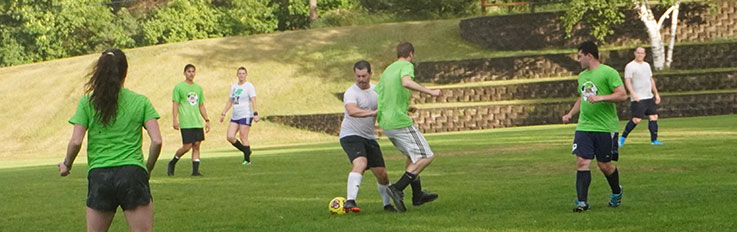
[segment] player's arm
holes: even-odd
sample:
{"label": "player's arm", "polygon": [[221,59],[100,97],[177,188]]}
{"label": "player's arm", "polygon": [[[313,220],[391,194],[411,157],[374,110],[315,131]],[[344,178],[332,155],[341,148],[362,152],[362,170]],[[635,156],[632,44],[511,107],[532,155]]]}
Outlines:
{"label": "player's arm", "polygon": [[58,164],[59,171],[61,176],[65,176],[69,175],[74,161],[79,153],[86,131],[85,127],[79,124],[74,124],[73,134],[68,144],[67,149],[66,156],[63,162]]}
{"label": "player's arm", "polygon": [[359,108],[356,103],[349,103],[345,105],[346,110],[349,116],[353,117],[360,118],[375,116],[377,111],[375,110],[368,110]]}
{"label": "player's arm", "polygon": [[204,102],[200,102],[199,105],[199,111],[201,115],[205,121],[206,122],[205,127],[205,131],[206,133],[209,132],[210,128],[210,124],[208,114],[207,116],[206,108]]}
{"label": "player's arm", "polygon": [[256,97],[254,96],[250,98],[250,101],[254,118],[253,120],[256,122],[260,121],[260,116],[259,118],[256,104]]}
{"label": "player's arm", "polygon": [[173,127],[175,130],[179,130],[178,113],[178,102],[176,101],[172,101],[173,103],[172,111],[173,121]]}
{"label": "player's arm", "polygon": [[632,78],[625,78],[624,84],[625,84],[627,91],[629,91],[629,92],[632,97],[633,101],[638,102],[639,102],[639,98],[633,89],[632,84]]}
{"label": "player's arm", "polygon": [[149,156],[146,165],[149,174],[149,178],[159,157],[162,146],[162,140],[157,118],[153,118],[146,121],[144,125],[150,138],[151,143],[149,149]]}
{"label": "player's arm", "polygon": [[661,102],[661,98],[660,98],[658,90],[656,86],[656,83],[653,77],[649,78],[651,79],[652,92],[653,92],[655,99],[655,103],[658,104]]}
{"label": "player's arm", "polygon": [[438,89],[431,90],[419,84],[412,80],[413,79],[409,76],[403,76],[401,80],[402,80],[402,86],[406,88],[407,88],[427,94],[434,96],[438,96],[441,95],[441,91]]}
{"label": "player's arm", "polygon": [[570,111],[566,114],[562,116],[562,119],[563,123],[568,123],[570,119],[571,117],[572,119],[573,115],[578,114],[580,110],[581,98],[582,97],[578,97],[576,101]]}
{"label": "player's arm", "polygon": [[624,101],[628,98],[625,91],[624,86],[620,85],[614,89],[613,93],[608,95],[596,96],[591,96],[586,99],[591,103],[605,102],[614,103]]}
{"label": "player's arm", "polygon": [[226,114],[232,106],[233,102],[232,98],[229,97],[227,102],[226,103],[225,108],[221,114],[220,117],[219,121],[222,123]]}

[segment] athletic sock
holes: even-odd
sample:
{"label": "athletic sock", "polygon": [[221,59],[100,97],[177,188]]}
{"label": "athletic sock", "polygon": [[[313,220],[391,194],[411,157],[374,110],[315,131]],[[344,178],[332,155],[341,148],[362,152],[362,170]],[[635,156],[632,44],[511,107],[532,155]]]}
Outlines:
{"label": "athletic sock", "polygon": [[651,136],[651,141],[653,141],[657,140],[658,134],[658,127],[657,120],[653,120],[649,121],[649,129]]}
{"label": "athletic sock", "polygon": [[383,185],[379,183],[377,183],[377,188],[379,192],[382,199],[383,203],[384,206],[392,204],[391,203],[391,199],[389,195],[388,195],[386,191],[388,187],[388,185]]}
{"label": "athletic sock", "polygon": [[244,160],[248,161],[246,162],[251,162],[250,156],[252,152],[251,151],[250,146],[244,146],[245,150],[244,155]]}
{"label": "athletic sock", "polygon": [[199,173],[198,168],[199,170],[200,161],[199,159],[192,161],[192,167],[193,169],[192,174],[196,174]]}
{"label": "athletic sock", "polygon": [[417,198],[421,197],[423,193],[422,191],[421,180],[419,175],[417,175],[411,182],[412,191],[413,195],[413,198]]}
{"label": "athletic sock", "polygon": [[348,177],[347,184],[347,195],[346,199],[349,200],[355,200],[359,191],[360,184],[362,180],[362,175],[359,173],[355,172],[351,172]]}
{"label": "athletic sock", "polygon": [[413,174],[409,172],[405,172],[399,180],[392,185],[397,189],[397,190],[402,191],[409,185],[412,180],[414,180],[417,175],[418,174]]}
{"label": "athletic sock", "polygon": [[576,183],[577,197],[578,201],[588,202],[587,201],[587,196],[589,187],[591,180],[591,174],[590,170],[578,170],[577,173]]}
{"label": "athletic sock", "polygon": [[631,131],[638,125],[632,121],[634,120],[630,120],[627,124],[621,136],[626,138]]}
{"label": "athletic sock", "polygon": [[619,185],[619,180],[618,169],[615,168],[614,172],[613,172],[607,176],[606,177],[612,191],[612,193],[617,194],[621,193],[621,189]]}
{"label": "athletic sock", "polygon": [[175,165],[179,160],[180,158],[175,155],[171,161],[170,162],[171,165]]}

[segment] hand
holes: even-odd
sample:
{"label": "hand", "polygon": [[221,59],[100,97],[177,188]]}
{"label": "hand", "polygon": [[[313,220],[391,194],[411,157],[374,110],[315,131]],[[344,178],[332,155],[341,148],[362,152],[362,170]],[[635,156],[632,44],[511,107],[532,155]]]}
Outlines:
{"label": "hand", "polygon": [[210,125],[209,121],[206,121],[205,128],[205,133],[208,133],[210,130]]}
{"label": "hand", "polygon": [[567,124],[572,116],[573,115],[567,114],[566,114],[562,116],[562,120],[564,124]]}
{"label": "hand", "polygon": [[413,106],[409,106],[408,111],[408,112],[413,113],[415,113],[417,111],[417,107]]}
{"label": "hand", "polygon": [[661,100],[660,96],[659,95],[655,95],[655,104],[660,104]]}
{"label": "hand", "polygon": [[591,103],[594,104],[592,103],[597,103],[602,101],[604,97],[595,95],[594,96],[590,96],[586,97],[586,100]]}
{"label": "hand", "polygon": [[441,96],[442,94],[441,90],[440,89],[436,89],[434,90],[430,90],[430,94],[433,96]]}
{"label": "hand", "polygon": [[62,177],[66,176],[70,174],[70,167],[68,167],[63,163],[65,162],[62,162],[58,164],[58,166],[59,172]]}
{"label": "hand", "polygon": [[638,95],[633,93],[632,96],[631,95],[633,101],[635,102],[639,102],[640,100]]}
{"label": "hand", "polygon": [[180,129],[179,124],[177,120],[174,120],[173,124],[173,128],[176,130],[179,130]]}
{"label": "hand", "polygon": [[259,122],[260,121],[260,117],[257,115],[255,115],[253,121],[255,122]]}
{"label": "hand", "polygon": [[219,122],[222,123],[224,121],[225,113],[224,113],[220,115]]}

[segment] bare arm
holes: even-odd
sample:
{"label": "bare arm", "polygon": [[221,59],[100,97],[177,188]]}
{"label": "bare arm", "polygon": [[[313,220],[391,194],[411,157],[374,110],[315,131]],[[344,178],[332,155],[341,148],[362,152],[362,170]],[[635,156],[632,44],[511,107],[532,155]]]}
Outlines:
{"label": "bare arm", "polygon": [[206,109],[204,102],[200,102],[199,105],[199,110],[203,119],[205,119],[206,124],[205,125],[205,131],[206,133],[209,132],[210,128],[209,118],[207,114]]}
{"label": "bare arm", "polygon": [[260,117],[258,116],[256,104],[256,98],[255,96],[250,98],[251,100],[250,99],[251,104],[250,104],[254,113],[254,121],[256,122],[260,121]]}
{"label": "bare arm", "polygon": [[370,117],[375,116],[377,111],[375,110],[368,110],[359,108],[356,103],[349,103],[345,105],[346,110],[349,116],[359,118]]}
{"label": "bare arm", "polygon": [[224,120],[224,118],[231,107],[233,103],[233,102],[232,98],[229,97],[227,102],[225,108],[221,114],[220,117],[219,121],[222,123]]}
{"label": "bare arm", "polygon": [[79,124],[74,124],[73,134],[68,144],[67,149],[66,156],[63,162],[58,164],[59,171],[61,176],[65,176],[69,175],[72,166],[78,154],[82,144],[86,131],[85,127]]}
{"label": "bare arm", "polygon": [[178,102],[174,101],[172,101],[173,103],[172,111],[173,119],[173,127],[175,130],[179,130],[178,113]]}
{"label": "bare arm", "polygon": [[639,102],[639,97],[633,89],[632,84],[632,79],[630,78],[625,78],[624,84],[625,84],[627,92],[628,90],[629,92],[632,97],[633,101],[638,102]]}
{"label": "bare arm", "polygon": [[591,96],[586,99],[591,103],[605,102],[614,103],[624,101],[628,98],[625,91],[624,86],[620,85],[614,89],[613,93],[608,95],[596,96]]}
{"label": "bare arm", "polygon": [[149,156],[146,165],[149,174],[149,178],[154,168],[160,154],[162,146],[162,140],[160,131],[158,123],[158,120],[154,118],[155,119],[150,119],[145,122],[144,126],[146,129],[150,138],[151,142],[149,149]]}
{"label": "bare arm", "polygon": [[660,98],[658,90],[656,86],[656,83],[653,77],[651,77],[651,83],[652,89],[655,99],[655,103],[658,104],[661,102],[661,98]]}
{"label": "bare arm", "polygon": [[566,114],[562,116],[562,119],[563,123],[568,123],[570,119],[571,118],[580,111],[581,97],[578,97],[576,101],[570,111]]}
{"label": "bare arm", "polygon": [[412,80],[413,79],[409,76],[403,76],[402,79],[402,86],[406,88],[407,88],[427,94],[434,96],[439,96],[442,92],[438,89],[431,90],[419,84]]}

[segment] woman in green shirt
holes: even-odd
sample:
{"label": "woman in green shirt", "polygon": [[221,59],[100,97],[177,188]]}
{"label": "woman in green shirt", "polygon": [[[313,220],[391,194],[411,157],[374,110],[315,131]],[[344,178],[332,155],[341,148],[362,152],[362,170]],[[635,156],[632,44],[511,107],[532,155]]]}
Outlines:
{"label": "woman in green shirt", "polygon": [[[79,152],[85,133],[89,130],[87,148],[88,172],[88,188],[86,217],[88,231],[107,231],[119,205],[123,210],[131,231],[153,231],[153,204],[148,180],[161,150],[162,141],[157,120],[159,116],[150,102],[145,96],[133,92],[123,87],[127,72],[127,60],[125,55],[120,49],[108,49],[102,53],[89,75],[90,79],[86,84],[86,95],[80,99],[76,112],[69,122],[74,125],[73,134],[68,145],[65,160],[57,165],[61,176],[69,175],[74,161]],[[148,160],[144,166],[143,160],[141,127],[146,129],[151,141]]]}

